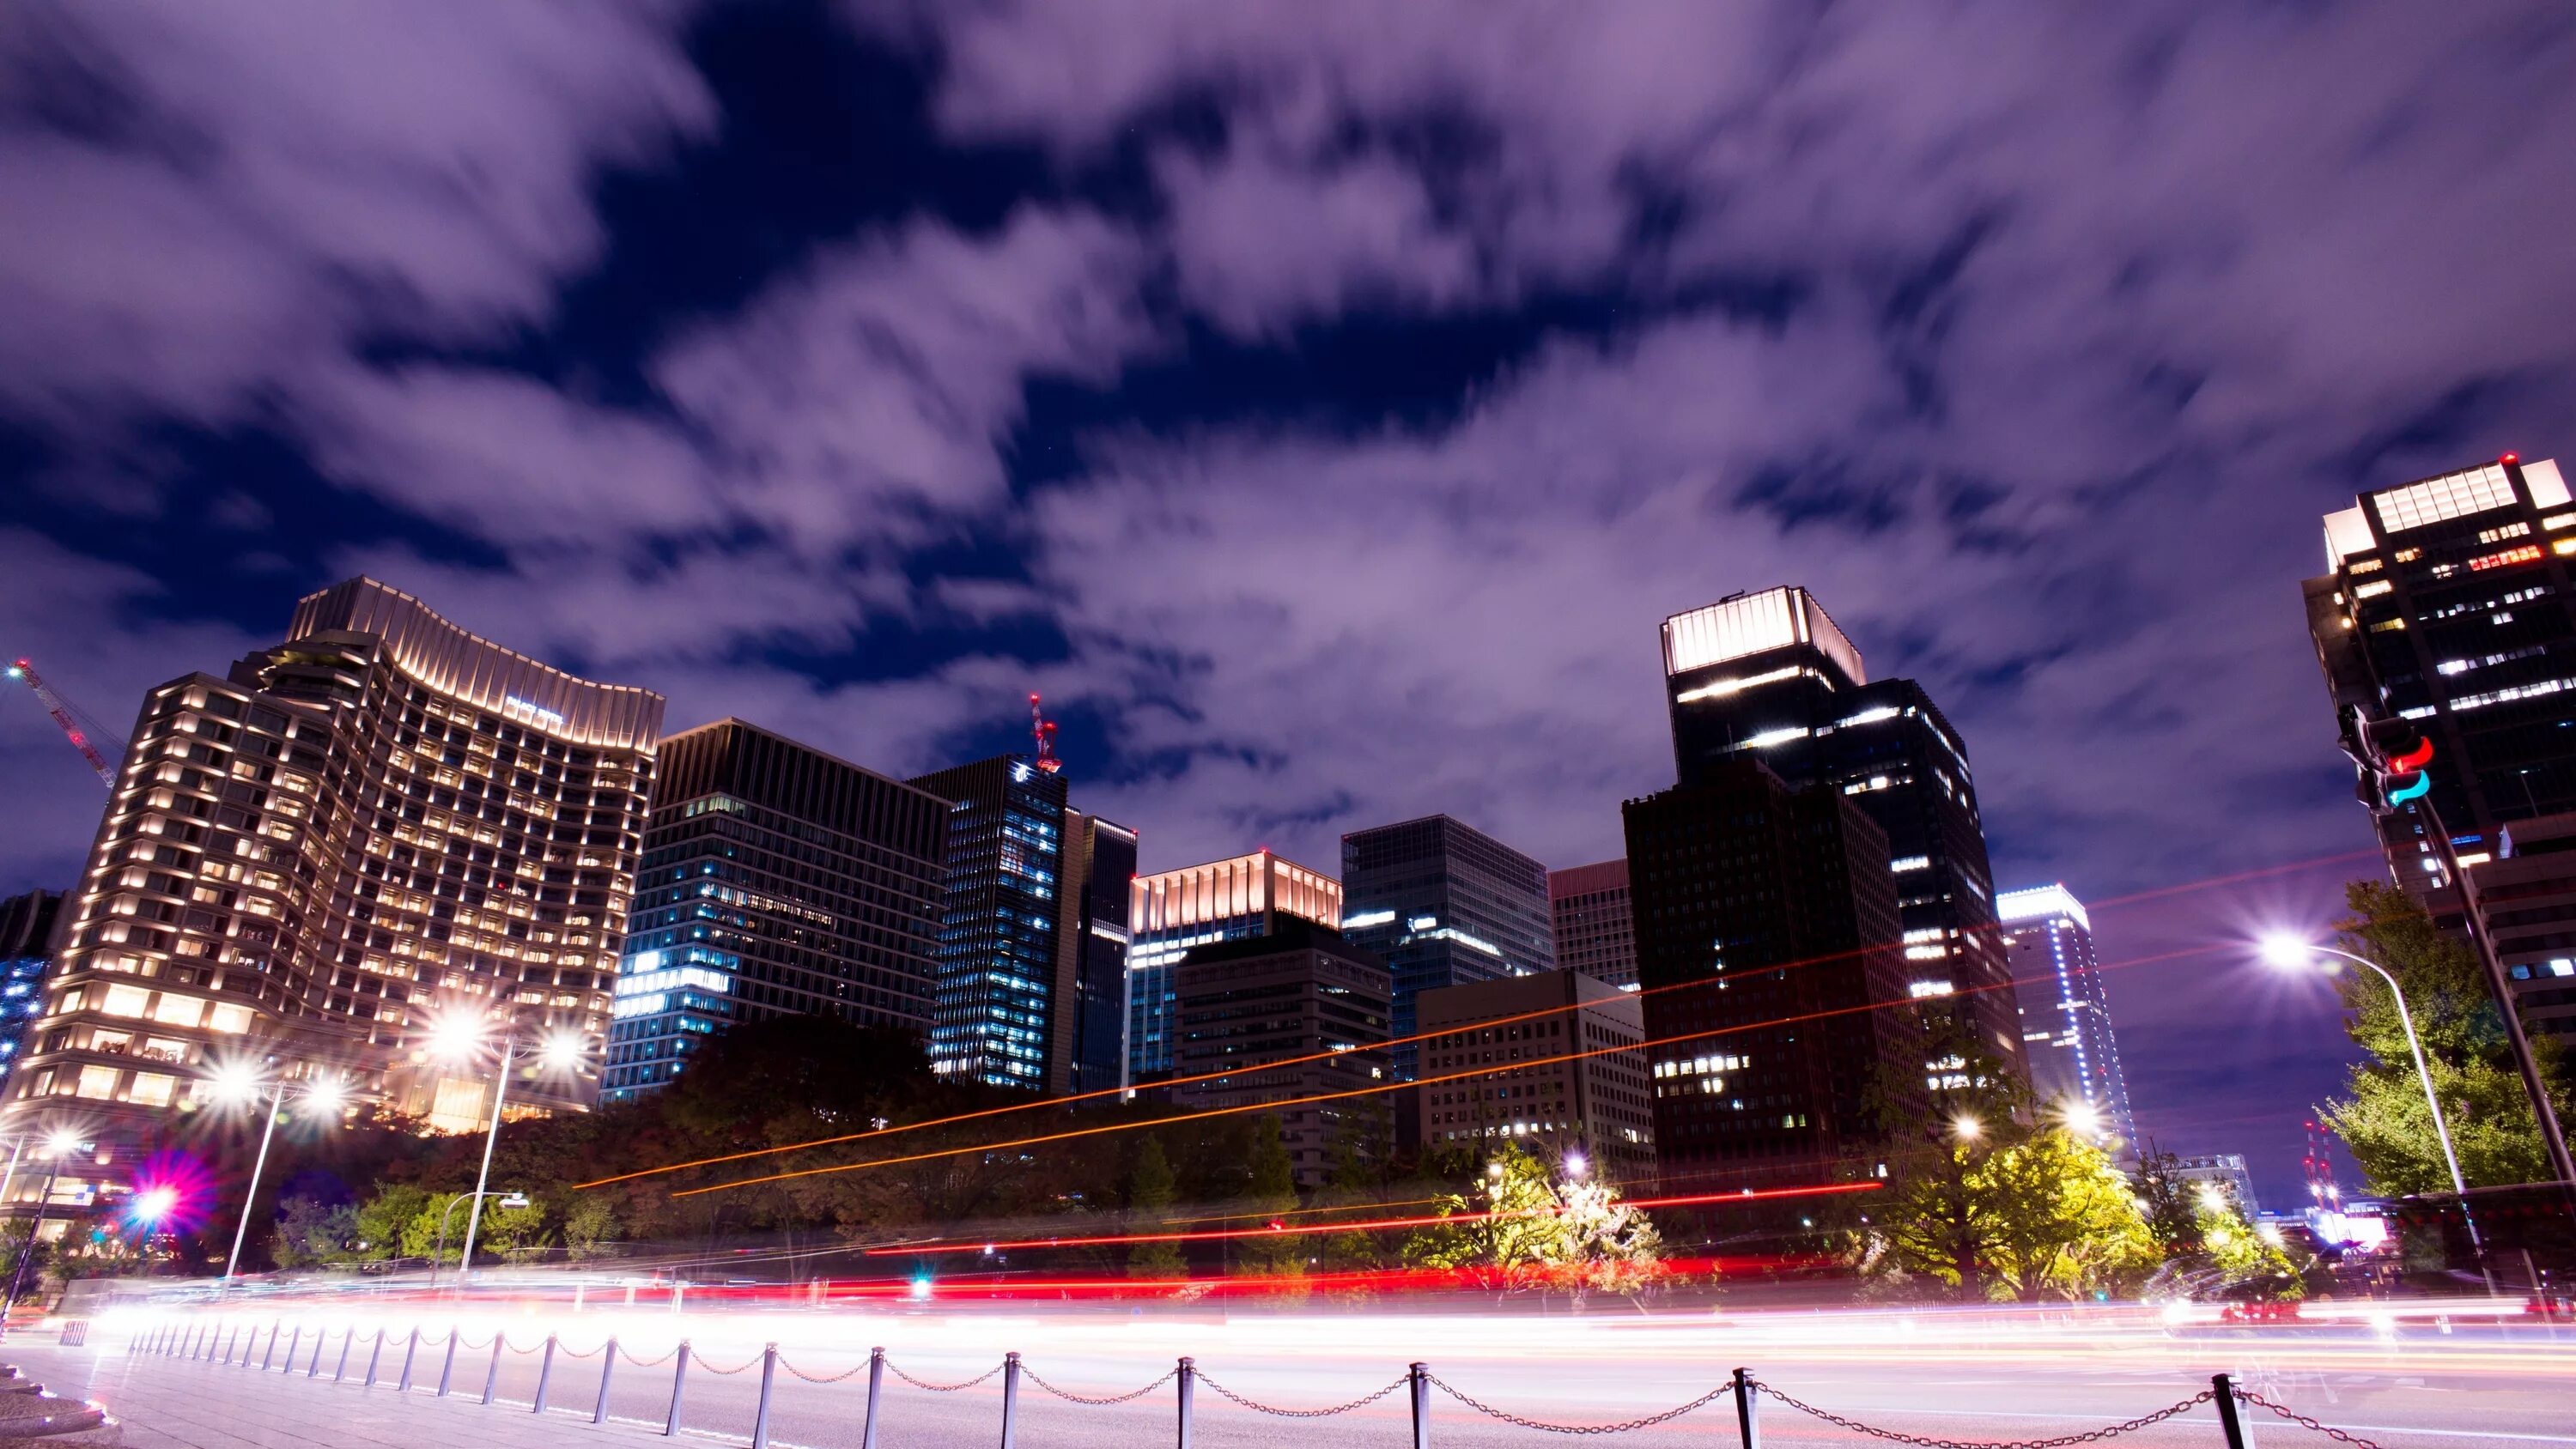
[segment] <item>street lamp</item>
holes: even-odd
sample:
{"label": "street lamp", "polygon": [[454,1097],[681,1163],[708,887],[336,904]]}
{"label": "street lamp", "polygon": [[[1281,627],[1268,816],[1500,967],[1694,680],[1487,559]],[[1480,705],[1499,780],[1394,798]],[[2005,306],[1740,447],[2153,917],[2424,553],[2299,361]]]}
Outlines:
{"label": "street lamp", "polygon": [[[219,1292],[232,1285],[273,1136],[289,1081],[283,1075],[271,1081],[263,1079],[256,1065],[243,1060],[220,1066],[210,1079],[217,1103],[238,1106],[257,1101],[264,1086],[268,1096],[266,1119],[250,1182],[244,1198],[226,1268],[218,1284]],[[301,1097],[317,1116],[336,1116],[346,1102],[347,1088],[338,1078],[320,1078],[303,1081]]]}
{"label": "street lamp", "polygon": [[1974,1142],[1982,1135],[1982,1124],[1975,1116],[1962,1115],[1954,1119],[1952,1126],[1955,1135],[1963,1142]]}
{"label": "street lamp", "polygon": [[26,1242],[20,1252],[5,1295],[0,1295],[0,1328],[5,1328],[7,1317],[22,1291],[28,1264],[35,1255],[38,1235],[47,1210],[62,1158],[91,1146],[69,1130],[58,1128],[49,1133],[41,1147],[49,1165]]}
{"label": "street lamp", "polygon": [[2411,1015],[2396,978],[2377,963],[2361,955],[2311,943],[2293,936],[2268,937],[2260,946],[2264,960],[2279,968],[2297,970],[2318,969],[2320,956],[2331,957],[2361,965],[2379,976],[2391,990],[2456,1194],[2462,1194],[2464,1213],[2466,1189],[2447,1127]]}
{"label": "street lamp", "polygon": [[[581,1065],[587,1046],[580,1034],[565,1030],[553,1030],[540,1040],[523,1046],[515,1040],[515,1027],[504,1031],[499,1044],[491,1114],[467,1228],[460,1254],[459,1282],[468,1278],[484,1198],[488,1195],[488,1178],[511,1070],[522,1064],[532,1064],[530,1072],[570,1072]],[[432,1023],[427,1050],[432,1057],[452,1062],[469,1062],[481,1052],[485,1039],[484,1023],[472,1014],[452,1012]]]}
{"label": "street lamp", "polygon": [[2071,1098],[2061,1107],[2061,1116],[2066,1127],[2079,1136],[2098,1142],[2104,1134],[2104,1127],[2101,1113],[2092,1103]]}
{"label": "street lamp", "polygon": [[438,1237],[432,1260],[429,1287],[435,1290],[440,1265],[443,1261],[444,1246],[454,1207],[467,1199],[498,1195],[501,1199],[498,1206],[505,1209],[523,1208],[529,1205],[529,1200],[523,1192],[511,1191],[504,1195],[487,1193],[479,1189],[473,1192],[459,1193],[450,1198],[442,1211]]}

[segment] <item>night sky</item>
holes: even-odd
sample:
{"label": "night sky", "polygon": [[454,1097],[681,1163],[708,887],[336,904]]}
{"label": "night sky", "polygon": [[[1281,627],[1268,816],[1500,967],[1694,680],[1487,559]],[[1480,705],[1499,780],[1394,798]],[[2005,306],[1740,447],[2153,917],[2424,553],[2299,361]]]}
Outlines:
{"label": "night sky", "polygon": [[[1446,810],[1559,867],[1617,853],[1619,801],[1671,783],[1655,628],[1665,614],[1781,582],[1813,588],[1879,674],[1920,678],[1968,738],[2000,885],[2060,880],[2097,901],[2307,862],[2305,867],[2100,910],[2098,935],[2115,971],[2112,993],[2142,1123],[2165,1146],[2251,1153],[2267,1198],[2293,1194],[2305,1107],[2335,1086],[2347,1050],[2320,988],[2266,979],[2233,944],[2265,924],[2322,921],[2343,877],[2377,870],[2301,620],[2297,580],[2320,569],[2319,515],[2372,488],[2494,457],[2576,450],[2576,12],[2561,3],[2225,6],[1285,3],[397,5],[20,0],[0,26],[0,640],[118,732],[148,685],[276,641],[299,594],[363,570],[502,642],[591,676],[665,691],[674,728],[733,712],[898,775],[1022,745],[1031,689],[1060,716],[1076,803],[1140,828],[1148,870],[1266,845],[1330,871],[1342,830]],[[0,891],[71,884],[96,823],[100,787],[21,692],[0,697]]]}

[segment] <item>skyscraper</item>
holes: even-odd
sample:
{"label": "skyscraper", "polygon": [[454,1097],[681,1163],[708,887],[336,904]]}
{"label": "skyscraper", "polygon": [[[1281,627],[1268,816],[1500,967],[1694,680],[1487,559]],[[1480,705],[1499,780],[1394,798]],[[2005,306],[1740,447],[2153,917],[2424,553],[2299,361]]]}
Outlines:
{"label": "skyscraper", "polygon": [[2140,1142],[2130,1107],[2105,988],[2085,907],[2061,883],[2002,893],[1997,903],[2007,937],[2031,1085],[2042,1108],[2081,1105],[2132,1154]]}
{"label": "skyscraper", "polygon": [[1386,1080],[1389,979],[1384,965],[1331,928],[1293,917],[1279,921],[1273,934],[1224,940],[1193,947],[1174,971],[1174,1102],[1199,1111],[1275,1103],[1298,1185],[1315,1188],[1329,1175],[1336,1151],[1345,1146],[1365,1158],[1388,1150],[1391,1108],[1381,1094],[1318,1102],[1313,1099],[1367,1088]]}
{"label": "skyscraper", "polygon": [[5,1079],[17,1063],[29,1024],[35,1019],[43,1003],[41,982],[50,958],[50,946],[65,896],[61,892],[35,891],[0,901],[0,1092],[5,1092]]}
{"label": "skyscraper", "polygon": [[994,1085],[1044,1091],[1057,1019],[1057,962],[1065,889],[1066,781],[1017,755],[1004,755],[918,777],[910,784],[953,802],[930,1039],[931,1066],[935,1072]]}
{"label": "skyscraper", "polygon": [[1065,839],[1066,875],[1058,941],[1055,999],[1059,1004],[1050,1038],[1048,1091],[1052,1094],[1085,1094],[1118,1088],[1124,1078],[1126,983],[1130,936],[1131,887],[1137,863],[1138,840],[1135,831],[1093,815],[1068,809]]}
{"label": "skyscraper", "polygon": [[[1429,990],[1417,1000],[1426,1085],[1419,1089],[1420,1140],[1427,1145],[1488,1142],[1506,1138],[1563,1152],[1581,1148],[1615,1182],[1634,1183],[1652,1176],[1656,1166],[1653,1099],[1640,1002],[1634,995],[1574,969]],[[1470,1072],[1475,1076],[1439,1082],[1442,1075]]]}
{"label": "skyscraper", "polygon": [[1550,872],[1548,877],[1557,969],[1580,972],[1626,990],[1637,989],[1634,925],[1631,910],[1628,861],[1622,858]]}
{"label": "skyscraper", "polygon": [[[2499,829],[2508,822],[2576,809],[2576,595],[2570,593],[2570,556],[2576,554],[2576,505],[2556,463],[2505,458],[2368,494],[2324,519],[2327,573],[2303,584],[2309,626],[2334,708],[2412,719],[2436,748],[2429,763],[2430,799],[2467,867],[2496,856]],[[2440,884],[2421,809],[2392,810],[2376,822],[2390,868],[2407,889],[2430,898]],[[2457,915],[2457,899],[2442,890],[2434,908]]]}
{"label": "skyscraper", "polygon": [[1654,1141],[1668,1187],[1685,1180],[1730,1187],[1755,1181],[1814,1181],[1819,1174],[1875,1175],[1881,1124],[1869,1116],[1874,1097],[1892,1090],[1897,1104],[1915,1103],[1924,1072],[1924,1037],[1913,1011],[1879,1009],[1887,1001],[1904,1001],[1911,971],[1896,944],[1896,879],[1888,871],[1887,836],[1854,799],[1828,784],[1792,788],[1758,759],[1728,759],[1700,772],[1700,780],[1623,805],[1636,924],[1636,961],[1654,1090]]}
{"label": "skyscraper", "polygon": [[[478,1127],[488,1107],[492,1065],[449,1067],[418,1052],[437,1020],[458,1013],[530,1038],[578,1034],[598,1061],[660,737],[662,697],[636,687],[586,682],[461,630],[409,595],[360,577],[302,599],[285,643],[239,660],[225,678],[193,673],[147,695],[87,868],[66,910],[42,1034],[13,1080],[0,1134],[40,1127],[75,1109],[104,1143],[139,1140],[204,1091],[209,1070],[236,1061],[297,1077],[340,1076],[357,1102],[381,1100],[449,1129]],[[511,1088],[512,1104],[539,1111],[586,1108],[594,1082],[544,1075]]]}
{"label": "skyscraper", "polygon": [[1355,944],[1385,960],[1392,974],[1396,1074],[1407,1081],[1416,1076],[1417,1051],[1402,1039],[1416,1034],[1415,1001],[1421,991],[1553,969],[1556,963],[1546,869],[1539,862],[1445,814],[1344,834],[1342,868],[1346,932]]}
{"label": "skyscraper", "polygon": [[943,849],[950,802],[735,718],[675,734],[661,744],[661,777],[650,816],[616,999],[603,1095],[619,1101],[668,1084],[707,1037],[734,1024],[793,1014],[814,1014],[926,1035],[944,899]]}
{"label": "skyscraper", "polygon": [[1711,763],[1696,781],[1622,806],[1636,922],[1643,1017],[1654,1093],[1655,1135],[1667,1187],[1696,1182],[1728,1187],[1764,1181],[1815,1181],[1819,1174],[1875,1175],[1881,1134],[1870,1105],[1884,1091],[1899,1107],[1918,1101],[1927,1049],[1914,1012],[1875,1008],[1907,996],[1909,967],[1894,939],[1899,908],[1883,832],[1853,798],[1822,782],[1792,789],[1757,758]]}
{"label": "skyscraper", "polygon": [[1138,877],[1132,882],[1129,918],[1133,934],[1126,989],[1128,1081],[1145,1086],[1168,1078],[1173,1073],[1173,1021],[1177,1003],[1174,970],[1191,949],[1218,942],[1272,936],[1296,919],[1340,929],[1343,900],[1340,882],[1262,849],[1254,853]]}
{"label": "skyscraper", "polygon": [[1902,678],[1868,681],[1861,655],[1805,589],[1785,586],[1738,596],[1666,619],[1662,630],[1668,699],[1678,778],[1686,786],[1736,759],[1758,759],[1791,786],[1822,784],[1856,801],[1883,830],[1897,887],[1904,952],[1915,989],[1926,997],[1959,994],[1959,1011],[1997,1058],[2019,1071],[2021,1036],[1995,914],[1991,872],[1965,744],[1916,682]]}

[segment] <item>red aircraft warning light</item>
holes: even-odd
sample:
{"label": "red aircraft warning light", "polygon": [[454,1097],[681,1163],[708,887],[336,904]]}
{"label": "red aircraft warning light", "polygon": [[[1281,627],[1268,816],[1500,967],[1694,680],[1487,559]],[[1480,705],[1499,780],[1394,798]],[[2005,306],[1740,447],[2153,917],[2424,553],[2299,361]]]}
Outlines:
{"label": "red aircraft warning light", "polygon": [[1044,718],[1041,706],[1041,696],[1034,692],[1029,695],[1035,753],[1034,766],[1043,773],[1055,773],[1061,769],[1061,762],[1054,753],[1053,738],[1057,728],[1055,723]]}

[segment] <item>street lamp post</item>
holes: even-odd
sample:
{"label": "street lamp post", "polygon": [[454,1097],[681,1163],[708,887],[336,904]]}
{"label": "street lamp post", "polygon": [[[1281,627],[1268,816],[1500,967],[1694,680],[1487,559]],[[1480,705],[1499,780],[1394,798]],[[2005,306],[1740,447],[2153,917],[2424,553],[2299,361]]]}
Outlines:
{"label": "street lamp post", "polygon": [[[539,1069],[570,1070],[578,1065],[584,1050],[582,1038],[570,1032],[551,1033],[542,1041],[522,1049],[516,1041],[514,1030],[505,1030],[499,1044],[490,1118],[464,1240],[460,1252],[459,1282],[470,1277],[471,1257],[477,1236],[483,1201],[489,1195],[488,1180],[510,1076],[515,1067],[532,1061]],[[481,1023],[456,1015],[434,1028],[431,1054],[453,1060],[470,1058],[479,1053],[483,1041]]]}
{"label": "street lamp post", "polygon": [[[450,1198],[442,1211],[438,1237],[432,1260],[429,1287],[435,1290],[439,1268],[443,1262],[444,1246],[454,1206],[470,1198],[478,1199],[491,1194],[480,1188],[472,1192],[459,1193]],[[528,1200],[523,1192],[512,1191],[502,1196],[501,1208],[517,1208],[527,1206]]]}
{"label": "street lamp post", "polygon": [[[269,1084],[266,1121],[224,1273],[218,1283],[219,1292],[230,1288],[237,1276],[237,1266],[278,1120],[282,1116],[287,1080],[281,1077]],[[236,1102],[257,1097],[260,1084],[255,1073],[245,1068],[222,1073],[216,1078],[217,1098]],[[322,1079],[306,1083],[303,1096],[326,1111],[338,1106],[346,1090],[336,1079]]]}
{"label": "street lamp post", "polygon": [[48,1208],[61,1159],[84,1146],[69,1133],[59,1131],[48,1137],[45,1146],[48,1169],[38,1197],[27,1240],[17,1257],[5,1295],[0,1295],[0,1331],[5,1331],[6,1321],[23,1289],[27,1266],[36,1253],[38,1236]]}

